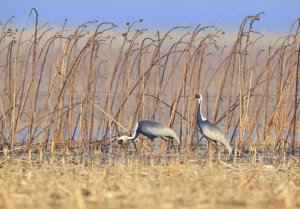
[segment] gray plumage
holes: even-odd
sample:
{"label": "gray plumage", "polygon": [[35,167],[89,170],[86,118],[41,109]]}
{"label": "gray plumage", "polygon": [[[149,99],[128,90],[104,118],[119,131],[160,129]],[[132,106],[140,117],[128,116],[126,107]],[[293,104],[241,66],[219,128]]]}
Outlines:
{"label": "gray plumage", "polygon": [[209,139],[215,142],[218,142],[225,146],[230,154],[232,153],[232,148],[230,145],[221,129],[214,124],[203,117],[202,112],[202,102],[203,98],[201,94],[196,94],[195,97],[198,101],[199,102],[197,114],[197,123],[203,135]]}
{"label": "gray plumage", "polygon": [[135,139],[141,134],[147,137],[152,140],[153,140],[158,137],[166,137],[175,139],[178,143],[179,144],[180,144],[180,140],[174,130],[156,121],[147,120],[143,120],[138,122],[137,122],[132,136],[130,137],[124,135],[122,136],[118,139],[118,143],[120,144],[127,141],[128,140],[133,140]]}

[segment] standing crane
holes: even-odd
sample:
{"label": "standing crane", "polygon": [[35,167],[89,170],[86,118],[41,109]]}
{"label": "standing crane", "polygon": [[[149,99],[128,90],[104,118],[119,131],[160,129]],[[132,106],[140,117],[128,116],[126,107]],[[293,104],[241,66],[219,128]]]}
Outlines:
{"label": "standing crane", "polygon": [[202,114],[202,104],[203,98],[201,94],[197,93],[195,95],[195,99],[197,99],[199,104],[198,106],[197,117],[197,123],[202,133],[206,138],[211,140],[217,144],[217,142],[218,142],[225,146],[227,149],[230,155],[232,154],[232,148],[226,138],[224,134],[220,128],[205,118]]}

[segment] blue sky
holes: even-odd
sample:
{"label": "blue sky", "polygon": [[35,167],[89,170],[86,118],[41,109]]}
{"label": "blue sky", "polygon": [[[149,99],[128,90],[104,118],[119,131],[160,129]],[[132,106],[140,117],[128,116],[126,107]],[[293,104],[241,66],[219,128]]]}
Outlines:
{"label": "blue sky", "polygon": [[287,31],[294,20],[300,17],[300,0],[217,0],[151,0],[147,1],[139,0],[108,0],[104,1],[100,0],[47,0],[0,0],[0,21],[3,22],[12,15],[16,16],[15,23],[19,25],[33,25],[34,19],[28,17],[29,12],[32,7],[38,9],[40,16],[40,23],[50,22],[53,26],[61,26],[67,17],[69,26],[77,26],[81,23],[88,20],[110,21],[115,22],[118,26],[123,25],[128,21],[132,21],[141,18],[145,19],[141,27],[158,29],[163,28],[169,28],[180,25],[187,25],[196,26],[197,24],[208,25],[214,25],[223,29],[237,29],[243,18],[248,15],[254,15],[264,10],[265,14],[260,22],[255,25],[257,29],[265,31]]}

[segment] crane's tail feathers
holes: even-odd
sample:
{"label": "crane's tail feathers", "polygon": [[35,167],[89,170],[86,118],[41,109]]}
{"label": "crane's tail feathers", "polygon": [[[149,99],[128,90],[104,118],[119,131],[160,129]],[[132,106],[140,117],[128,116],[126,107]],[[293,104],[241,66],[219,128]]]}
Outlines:
{"label": "crane's tail feathers", "polygon": [[174,138],[176,140],[179,145],[181,145],[181,141],[174,130],[170,128],[170,130],[169,131],[173,139]]}
{"label": "crane's tail feathers", "polygon": [[178,143],[180,145],[181,145],[181,141],[177,136],[175,139]]}
{"label": "crane's tail feathers", "polygon": [[[181,141],[177,135],[174,136],[174,137],[178,144],[181,145]],[[176,136],[176,137],[175,138],[175,136]]]}
{"label": "crane's tail feathers", "polygon": [[224,144],[227,149],[229,153],[230,156],[232,154],[232,150],[233,150],[230,144],[226,141],[226,143]]}
{"label": "crane's tail feathers", "polygon": [[231,155],[233,150],[230,144],[227,140],[225,136],[224,137],[223,135],[222,140],[218,141],[220,142],[225,146],[229,153],[229,155]]}
{"label": "crane's tail feathers", "polygon": [[231,146],[230,145],[227,147],[229,154],[230,155],[231,155],[233,150]]}

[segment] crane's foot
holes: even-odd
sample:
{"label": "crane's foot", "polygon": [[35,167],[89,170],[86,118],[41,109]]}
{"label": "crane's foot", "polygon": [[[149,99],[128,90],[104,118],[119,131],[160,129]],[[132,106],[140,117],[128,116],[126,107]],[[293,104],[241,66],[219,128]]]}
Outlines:
{"label": "crane's foot", "polygon": [[228,158],[229,161],[233,161],[233,155],[231,153]]}
{"label": "crane's foot", "polygon": [[160,164],[162,160],[162,153],[159,153],[157,157],[157,159],[156,164]]}
{"label": "crane's foot", "polygon": [[171,159],[169,155],[167,155],[163,156],[162,154],[158,154],[158,155],[155,162],[156,165],[161,165],[163,166],[170,165],[171,161]]}

